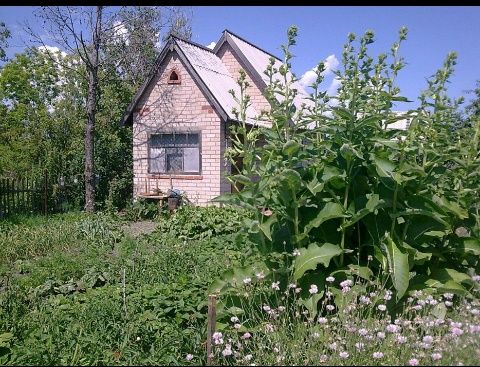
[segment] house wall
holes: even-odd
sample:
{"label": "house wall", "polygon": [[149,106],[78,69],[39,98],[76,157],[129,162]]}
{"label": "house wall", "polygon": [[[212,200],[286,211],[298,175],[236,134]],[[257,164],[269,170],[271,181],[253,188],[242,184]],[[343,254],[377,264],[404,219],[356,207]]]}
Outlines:
{"label": "house wall", "polygon": [[235,52],[226,41],[217,52],[217,56],[221,59],[229,72],[236,81],[240,75],[239,72],[242,68],[246,73],[246,79],[250,85],[247,89],[247,95],[249,95],[253,106],[259,113],[263,110],[270,111],[270,105],[262,93],[263,87],[263,81],[257,77],[257,78],[249,73],[247,68],[237,56]]}
{"label": "house wall", "polygon": [[[170,188],[170,174],[148,174],[148,135],[152,133],[175,131],[182,132],[200,132],[201,175],[180,175],[172,176],[172,187],[183,190],[194,204],[205,205],[213,198],[223,192],[230,191],[230,187],[222,177],[228,167],[225,163],[223,157],[226,143],[225,138],[225,125],[220,116],[211,105],[193,78],[184,66],[174,50],[165,59],[159,69],[156,76],[139,101],[133,115],[133,159],[134,181],[134,197],[141,193],[152,191],[157,187],[165,192]],[[181,84],[168,84],[167,79],[173,67],[180,76]]]}

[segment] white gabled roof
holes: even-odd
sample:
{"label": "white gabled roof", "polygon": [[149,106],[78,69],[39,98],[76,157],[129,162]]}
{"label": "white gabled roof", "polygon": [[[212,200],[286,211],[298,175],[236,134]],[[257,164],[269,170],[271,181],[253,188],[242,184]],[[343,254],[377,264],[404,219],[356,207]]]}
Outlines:
{"label": "white gabled roof", "polygon": [[[283,62],[277,57],[270,54],[254,45],[247,42],[236,35],[228,31],[226,31],[242,53],[243,53],[254,69],[260,76],[265,84],[265,85],[269,85],[270,81],[268,76],[265,73],[272,57],[275,59],[274,68],[279,69]],[[298,93],[294,100],[295,107],[296,106],[298,110],[304,102],[308,106],[313,102],[307,98],[310,97],[308,93],[300,83],[297,81],[292,84],[293,88],[297,89]],[[274,82],[276,80],[283,82],[284,80],[283,76],[278,72],[273,75]],[[281,101],[283,100],[283,96],[277,94],[277,100]],[[291,78],[292,74],[289,72],[287,75],[287,79]]]}
{"label": "white gabled roof", "polygon": [[[233,90],[236,96],[240,96],[240,88],[226,68],[219,57],[210,50],[198,46],[194,44],[180,39],[175,39],[178,45],[192,66],[230,119],[237,120],[232,111],[234,107],[239,111],[239,106],[228,90]],[[247,108],[247,122],[251,124],[263,124],[256,119],[258,113],[252,105]]]}

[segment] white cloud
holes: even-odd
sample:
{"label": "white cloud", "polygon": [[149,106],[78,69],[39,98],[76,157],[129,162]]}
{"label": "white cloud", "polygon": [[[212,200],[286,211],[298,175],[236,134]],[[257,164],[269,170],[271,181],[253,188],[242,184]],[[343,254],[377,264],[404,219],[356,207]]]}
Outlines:
{"label": "white cloud", "polygon": [[47,53],[48,52],[51,54],[56,56],[61,55],[62,57],[66,57],[67,55],[68,54],[63,51],[61,51],[58,47],[45,45],[46,46],[39,46],[38,49],[39,51]]}
{"label": "white cloud", "polygon": [[[325,68],[324,72],[322,74],[323,76],[327,76],[331,74],[337,68],[339,64],[338,60],[334,54],[330,55],[324,60]],[[313,68],[305,72],[300,79],[299,82],[302,86],[306,87],[310,85],[314,82],[317,77],[316,70],[317,66],[314,66]]]}
{"label": "white cloud", "polygon": [[325,59],[325,67],[326,69],[323,74],[326,75],[328,75],[332,73],[338,67],[339,63],[339,61],[338,60],[334,54],[330,55]]}
{"label": "white cloud", "polygon": [[208,45],[205,47],[212,49],[216,46],[216,42],[213,42],[213,41]]}
{"label": "white cloud", "polygon": [[327,94],[330,96],[335,96],[337,93],[339,86],[340,88],[341,83],[340,79],[336,78],[334,78],[331,83],[327,91]]}
{"label": "white cloud", "polygon": [[129,39],[128,35],[129,31],[121,21],[115,21],[113,26],[115,39],[121,41],[125,42],[126,45],[129,45]]}

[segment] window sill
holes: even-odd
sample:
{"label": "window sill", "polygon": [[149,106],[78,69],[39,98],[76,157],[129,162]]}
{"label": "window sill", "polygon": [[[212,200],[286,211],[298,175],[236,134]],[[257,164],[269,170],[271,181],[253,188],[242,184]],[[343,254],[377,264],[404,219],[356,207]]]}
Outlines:
{"label": "window sill", "polygon": [[148,178],[153,179],[168,179],[173,178],[171,179],[190,180],[202,180],[204,175],[187,174],[182,175],[176,174],[177,175],[161,174],[149,174]]}

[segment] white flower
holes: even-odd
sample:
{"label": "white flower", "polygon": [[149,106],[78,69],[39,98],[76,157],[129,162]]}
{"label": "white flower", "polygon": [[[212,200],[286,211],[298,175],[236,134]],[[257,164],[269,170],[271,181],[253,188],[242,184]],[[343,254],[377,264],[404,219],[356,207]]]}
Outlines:
{"label": "white flower", "polygon": [[446,301],[444,302],[445,306],[450,307],[453,305],[453,302],[449,301]]}
{"label": "white flower", "polygon": [[407,341],[407,337],[401,335],[397,335],[396,339],[397,343],[402,344],[406,343]]}
{"label": "white flower", "polygon": [[432,361],[433,360],[440,360],[442,357],[443,356],[439,353],[435,353],[431,354]]}
{"label": "white flower", "polygon": [[294,256],[299,256],[300,255],[300,251],[298,249],[294,249],[293,253],[291,254]]}
{"label": "white flower", "polygon": [[355,346],[359,351],[364,349],[365,346],[364,343],[360,342],[357,342],[355,345]]}
{"label": "white flower", "polygon": [[241,324],[237,323],[235,324],[234,325],[235,330],[236,329],[240,329],[241,328]]}
{"label": "white flower", "polygon": [[342,293],[344,294],[348,293],[351,289],[351,288],[347,286],[342,288]]}
{"label": "white flower", "polygon": [[340,358],[345,359],[349,357],[349,356],[348,352],[343,351],[339,353]]}
{"label": "white flower", "polygon": [[334,342],[328,345],[329,350],[330,349],[335,350],[337,349],[337,344],[338,343]]}
{"label": "white flower", "polygon": [[265,330],[268,332],[273,332],[274,330],[274,328],[272,324],[266,324],[265,326]]}
{"label": "white flower", "polygon": [[280,289],[279,287],[279,283],[280,283],[278,280],[277,282],[273,282],[271,286],[271,288],[275,290],[279,290]]}
{"label": "white flower", "polygon": [[453,293],[444,293],[443,296],[444,298],[449,300],[453,299],[454,295]]}
{"label": "white flower", "polygon": [[373,256],[372,255],[368,255],[367,258],[368,261],[373,261]]}
{"label": "white flower", "polygon": [[320,335],[318,332],[315,332],[312,334],[313,338],[317,338],[321,336]]}
{"label": "white flower", "polygon": [[424,341],[422,342],[429,344],[433,342],[433,337],[429,335],[425,335],[427,336],[424,336],[422,340]]}
{"label": "white flower", "polygon": [[328,359],[328,356],[324,354],[320,356],[320,361],[321,363],[325,363]]}
{"label": "white flower", "polygon": [[246,284],[247,284],[251,283],[252,279],[248,277],[244,279],[243,278],[243,283]]}
{"label": "white flower", "polygon": [[187,354],[185,358],[187,361],[191,361],[193,359],[193,355],[191,354]]}
{"label": "white flower", "polygon": [[371,302],[369,297],[362,295],[361,295],[359,299],[361,303],[366,304],[370,304]]}
{"label": "white flower", "polygon": [[250,361],[253,357],[252,354],[248,354],[244,356],[244,360],[246,361]]}
{"label": "white flower", "polygon": [[336,308],[332,305],[327,305],[326,308],[327,310],[332,311]]}
{"label": "white flower", "polygon": [[333,283],[335,280],[336,279],[332,276],[330,276],[326,278],[326,281],[330,283]]}
{"label": "white flower", "polygon": [[294,283],[290,283],[287,287],[290,289],[294,288],[292,289],[294,289],[298,286]]}
{"label": "white flower", "polygon": [[241,337],[243,339],[249,339],[251,338],[251,334],[249,332],[245,332]]}
{"label": "white flower", "polygon": [[372,358],[378,359],[383,358],[384,354],[381,352],[374,352],[372,356],[374,357]]}
{"label": "white flower", "polygon": [[239,322],[239,318],[235,316],[232,316],[230,319],[231,322],[234,323]]}
{"label": "white flower", "polygon": [[310,294],[314,294],[318,293],[318,290],[317,285],[313,284],[310,287],[309,292]]}
{"label": "white flower", "polygon": [[480,311],[477,309],[471,309],[470,312],[472,315],[479,315]]}
{"label": "white flower", "polygon": [[351,287],[353,284],[353,282],[349,279],[346,280],[341,282],[340,285],[343,288],[347,287]]}
{"label": "white flower", "polygon": [[381,339],[385,339],[386,336],[384,332],[377,332],[377,338]]}
{"label": "white flower", "polygon": [[136,338],[136,341],[140,341],[141,339],[138,335]]}
{"label": "white flower", "polygon": [[319,317],[317,321],[319,324],[326,324],[328,321],[328,319],[324,317]]}
{"label": "white flower", "polygon": [[388,290],[385,291],[384,300],[388,300],[387,301],[391,299],[392,297],[392,291]]}
{"label": "white flower", "polygon": [[266,305],[262,305],[264,306],[262,307],[264,311],[268,312],[272,310],[271,309],[270,306]]}
{"label": "white flower", "polygon": [[480,275],[474,275],[473,277],[472,275],[472,280],[477,281],[475,282],[480,282]]}
{"label": "white flower", "polygon": [[297,293],[297,294],[301,292],[301,288],[299,287],[295,289],[295,293]]}
{"label": "white flower", "polygon": [[255,275],[257,279],[263,279],[265,276],[263,271],[256,273]]}
{"label": "white flower", "polygon": [[385,311],[386,309],[386,305],[382,304],[378,305],[377,308],[381,311]]}

